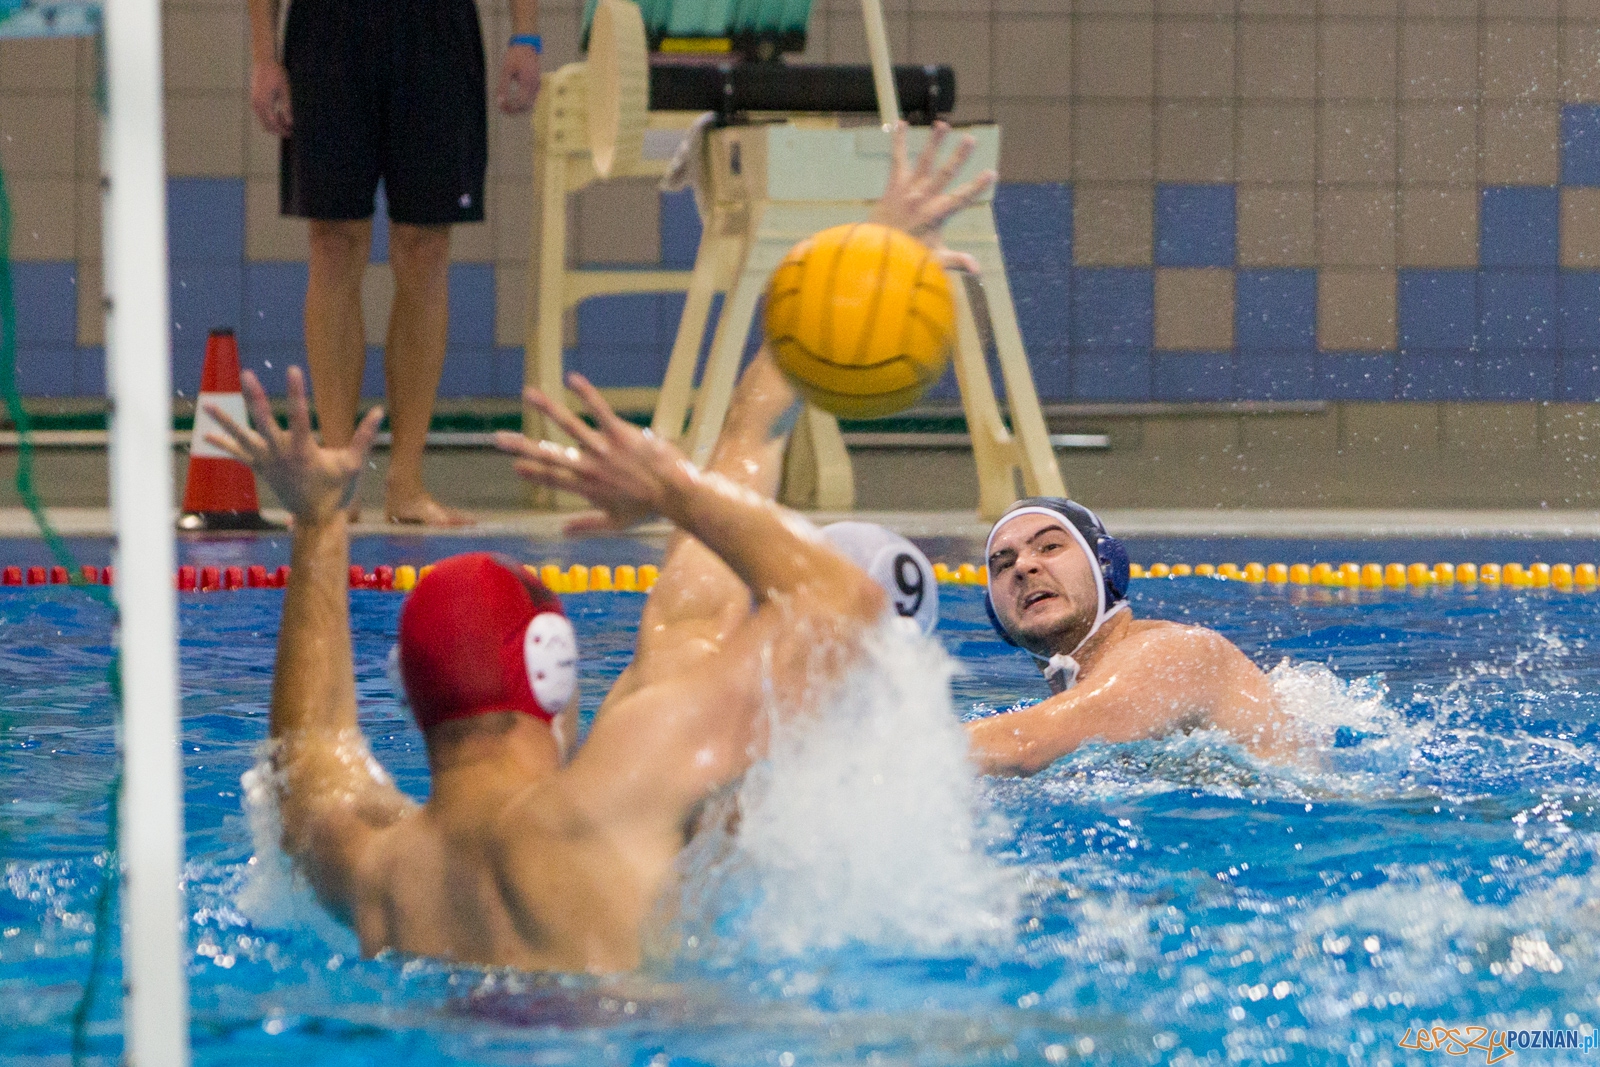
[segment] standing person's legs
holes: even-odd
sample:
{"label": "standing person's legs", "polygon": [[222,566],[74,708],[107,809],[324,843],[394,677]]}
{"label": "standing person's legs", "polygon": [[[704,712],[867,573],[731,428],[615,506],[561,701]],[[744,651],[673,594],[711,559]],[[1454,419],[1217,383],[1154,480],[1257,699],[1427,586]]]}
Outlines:
{"label": "standing person's legs", "polygon": [[369,258],[371,220],[310,220],[309,274],[305,305],[305,341],[319,425],[325,448],[345,447],[352,438],[365,366],[365,335],[361,301],[362,278]]}
{"label": "standing person's legs", "polygon": [[390,229],[389,258],[396,284],[385,349],[385,378],[392,440],[386,498],[386,515],[391,522],[451,525],[469,522],[467,517],[438,503],[427,492],[422,481],[422,458],[446,351],[448,312],[449,227],[445,225],[413,225],[395,222]]}

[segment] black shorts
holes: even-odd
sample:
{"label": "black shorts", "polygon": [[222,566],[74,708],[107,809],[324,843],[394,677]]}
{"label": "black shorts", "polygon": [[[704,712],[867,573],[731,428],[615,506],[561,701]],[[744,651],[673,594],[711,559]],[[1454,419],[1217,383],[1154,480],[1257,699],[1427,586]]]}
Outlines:
{"label": "black shorts", "polygon": [[280,160],[280,204],[284,215],[331,220],[363,220],[373,215],[377,183],[382,178],[392,221],[429,226],[483,220],[487,131],[485,60],[476,7],[473,0],[291,0],[284,53],[289,80],[293,125],[291,136],[282,141]]}

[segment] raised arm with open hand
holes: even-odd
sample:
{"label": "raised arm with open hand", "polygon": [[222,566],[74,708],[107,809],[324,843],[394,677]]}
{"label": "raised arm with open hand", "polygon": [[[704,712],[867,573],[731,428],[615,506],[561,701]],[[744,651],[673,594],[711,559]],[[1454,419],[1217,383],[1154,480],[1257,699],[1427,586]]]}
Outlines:
{"label": "raised arm with open hand", "polygon": [[279,428],[260,382],[250,370],[243,373],[243,392],[254,423],[259,429],[239,425],[225,411],[213,405],[205,409],[223,427],[224,434],[207,434],[207,441],[253,467],[298,521],[318,521],[349,506],[383,415],[382,408],[373,408],[363,420],[346,448],[334,449],[320,447],[312,432],[303,374],[297,366],[288,369],[289,430]]}
{"label": "raised arm with open hand", "polygon": [[950,128],[944,121],[934,123],[927,144],[912,167],[907,165],[906,124],[903,120],[893,127],[890,173],[885,192],[875,206],[870,221],[903,230],[939,252],[943,266],[978,273],[978,262],[968,254],[950,251],[943,246],[941,230],[950,217],[974,203],[996,180],[995,171],[988,170],[952,190],[947,188],[970,157],[977,142],[969,135],[963,136],[944,163],[934,166]]}

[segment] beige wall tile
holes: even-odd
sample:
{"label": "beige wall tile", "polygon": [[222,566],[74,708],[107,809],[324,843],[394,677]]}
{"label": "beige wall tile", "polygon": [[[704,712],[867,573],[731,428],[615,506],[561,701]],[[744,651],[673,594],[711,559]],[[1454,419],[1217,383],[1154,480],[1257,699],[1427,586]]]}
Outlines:
{"label": "beige wall tile", "polygon": [[1396,273],[1391,270],[1350,270],[1324,269],[1318,272],[1318,301],[1317,324],[1319,348],[1329,351],[1357,351],[1394,350],[1396,346]]}
{"label": "beige wall tile", "polygon": [[1312,182],[1316,175],[1316,128],[1314,106],[1310,103],[1241,103],[1238,130],[1238,176],[1240,181],[1259,182]]}
{"label": "beige wall tile", "polygon": [[1242,16],[1269,16],[1277,18],[1298,18],[1309,19],[1314,18],[1317,12],[1317,0],[1238,0],[1238,14]]}
{"label": "beige wall tile", "polygon": [[280,139],[266,132],[249,109],[246,102],[247,111],[243,133],[247,175],[253,177],[271,177],[275,179],[279,175],[281,143]]}
{"label": "beige wall tile", "polygon": [[72,39],[32,39],[28,40],[0,40],[0,92],[23,91],[31,93],[54,91],[72,92],[77,86],[77,42]]}
{"label": "beige wall tile", "polygon": [[1121,18],[1081,17],[1075,23],[1073,70],[1075,93],[1081,98],[1109,97],[1143,99],[1154,94],[1154,70],[1153,21],[1148,18]]}
{"label": "beige wall tile", "polygon": [[490,263],[494,261],[495,200],[498,186],[491,184],[486,189],[486,222],[455,225],[450,228],[450,258],[453,263]]}
{"label": "beige wall tile", "polygon": [[80,94],[76,101],[74,109],[75,175],[81,178],[92,178],[97,180],[100,176],[99,161],[100,122],[96,106],[91,98]]}
{"label": "beige wall tile", "polygon": [[248,114],[247,102],[238,91],[204,93],[168,92],[166,102],[166,140],[168,173],[172,176],[237,177],[245,173],[244,132]]}
{"label": "beige wall tile", "polygon": [[532,253],[534,200],[528,185],[522,181],[496,181],[491,195],[495,210],[492,227],[494,260],[498,264],[528,262]]}
{"label": "beige wall tile", "polygon": [[1402,0],[1402,15],[1407,19],[1450,18],[1455,19],[1476,19],[1479,14],[1480,0]]}
{"label": "beige wall tile", "polygon": [[1320,28],[1321,95],[1327,98],[1392,100],[1395,96],[1397,35],[1395,22],[1372,19],[1330,19],[1322,22]]}
{"label": "beige wall tile", "polygon": [[1421,21],[1405,23],[1401,53],[1401,98],[1407,100],[1472,100],[1477,90],[1478,54],[1477,21],[1456,20],[1436,22]]}
{"label": "beige wall tile", "polygon": [[1154,10],[1154,0],[1075,0],[1073,7],[1074,13],[1093,15],[1121,15],[1152,14]]}
{"label": "beige wall tile", "polygon": [[1398,244],[1400,265],[1410,267],[1477,267],[1479,189],[1470,187],[1402,186],[1399,195]]}
{"label": "beige wall tile", "polygon": [[1237,192],[1237,254],[1239,267],[1284,266],[1311,266],[1316,264],[1315,191],[1311,185],[1295,187],[1281,186],[1266,187],[1241,186]]}
{"label": "beige wall tile", "polygon": [[[847,17],[831,19],[828,47],[829,63],[863,64],[869,62],[859,3],[854,5],[854,21]],[[885,21],[891,56],[902,56],[910,53],[910,24],[908,14],[886,12]],[[838,7],[832,10],[836,17],[848,11],[848,7],[842,11]],[[958,83],[958,98],[962,88]]]}
{"label": "beige wall tile", "polygon": [[1441,444],[1444,450],[1500,456],[1509,451],[1531,451],[1537,448],[1539,404],[1513,404],[1468,403],[1441,405]]}
{"label": "beige wall tile", "polygon": [[1482,14],[1488,18],[1543,19],[1552,20],[1559,17],[1561,4],[1559,0],[1483,0]]}
{"label": "beige wall tile", "polygon": [[917,14],[910,23],[911,48],[908,54],[912,62],[948,64],[955,70],[958,102],[963,95],[988,97],[991,93],[990,53],[991,49],[990,22],[987,18],[945,14]]}
{"label": "beige wall tile", "polygon": [[1395,239],[1396,194],[1392,187],[1353,186],[1332,186],[1320,190],[1318,209],[1318,238],[1320,263],[1324,266],[1377,266],[1392,267],[1396,262]]}
{"label": "beige wall tile", "polygon": [[1206,268],[1190,269],[1160,268],[1155,271],[1154,292],[1155,319],[1154,332],[1155,348],[1174,351],[1220,351],[1232,349],[1234,341],[1234,271],[1226,268]]}
{"label": "beige wall tile", "polygon": [[1482,66],[1484,100],[1502,100],[1506,99],[1552,101],[1556,99],[1559,84],[1557,26],[1554,22],[1484,20],[1482,37]]}
{"label": "beige wall tile", "polygon": [[1080,183],[1074,189],[1073,248],[1075,264],[1085,266],[1109,266],[1113,265],[1148,266],[1153,260],[1153,189],[1149,186],[1106,186]]}
{"label": "beige wall tile", "polygon": [[1071,93],[1071,21],[1065,14],[1053,17],[999,16],[994,23],[994,50],[995,67],[992,82],[995,96],[1064,97]]}
{"label": "beige wall tile", "polygon": [[103,199],[102,189],[99,182],[79,178],[75,183],[75,235],[74,240],[75,258],[81,264],[87,262],[99,262],[103,254],[101,222]]}
{"label": "beige wall tile", "polygon": [[1478,179],[1477,110],[1470,104],[1403,104],[1400,108],[1399,178],[1401,182],[1474,184]]}
{"label": "beige wall tile", "polygon": [[1512,184],[1553,185],[1559,180],[1559,105],[1486,103],[1481,118],[1483,148],[1481,166],[1482,182],[1493,185]]}
{"label": "beige wall tile", "polygon": [[1565,267],[1592,269],[1600,268],[1600,188],[1569,187],[1561,189],[1560,252],[1561,265]]}
{"label": "beige wall tile", "polygon": [[[574,12],[566,18],[541,18],[541,34],[544,44],[541,65],[543,70],[553,72],[568,63],[579,61],[582,57],[580,46],[581,36],[581,13]],[[820,18],[826,21],[827,15],[813,14],[813,24]],[[822,36],[825,42],[828,36],[825,31]]]}
{"label": "beige wall tile", "polygon": [[1561,100],[1568,102],[1600,102],[1600,23],[1569,23],[1563,27],[1561,41]]}
{"label": "beige wall tile", "polygon": [[164,69],[167,90],[241,90],[247,83],[248,30],[244,5],[225,8],[168,8],[164,14]]}
{"label": "beige wall tile", "polygon": [[1153,107],[1148,103],[1078,102],[1073,113],[1073,167],[1075,181],[1150,181],[1153,175]]}
{"label": "beige wall tile", "polygon": [[1163,98],[1219,98],[1231,96],[1234,90],[1234,22],[1211,18],[1207,19],[1163,19],[1157,31],[1157,54],[1156,91]]}
{"label": "beige wall tile", "polygon": [[1398,14],[1399,0],[1322,0],[1319,13],[1326,18],[1393,18]]}
{"label": "beige wall tile", "polygon": [[304,219],[281,216],[278,183],[275,178],[248,178],[245,189],[246,217],[245,233],[246,259],[254,261],[304,261],[309,257],[308,224]]}
{"label": "beige wall tile", "polygon": [[521,264],[509,265],[504,264],[497,267],[495,274],[495,312],[496,318],[495,335],[496,345],[524,345],[526,325],[524,317],[527,299],[527,267]]}
{"label": "beige wall tile", "polygon": [[1159,104],[1157,110],[1157,180],[1167,182],[1230,182],[1234,176],[1234,111],[1227,103],[1207,104],[1180,101]]}
{"label": "beige wall tile", "polygon": [[969,123],[994,123],[994,101],[987,97],[964,96],[958,93],[955,109],[947,116],[947,120],[954,125]]}
{"label": "beige wall tile", "polygon": [[56,92],[47,94],[0,94],[0,162],[8,175],[71,178],[76,169],[75,101],[71,92]]}
{"label": "beige wall tile", "polygon": [[1340,404],[1338,447],[1360,454],[1415,457],[1437,452],[1439,447],[1439,405],[1422,403],[1403,403],[1363,402]]}
{"label": "beige wall tile", "polygon": [[1031,182],[1064,182],[1070,179],[1070,138],[1071,104],[1066,101],[1016,101],[998,100],[993,105],[994,119],[1002,127],[1000,172],[1006,181]]}
{"label": "beige wall tile", "polygon": [[499,178],[516,178],[531,179],[533,143],[531,122],[528,116],[507,116],[496,110],[490,112],[489,127],[490,133],[489,156],[490,173]]}
{"label": "beige wall tile", "polygon": [[1235,14],[1235,0],[1157,0],[1155,12],[1159,15],[1191,15],[1196,16],[1205,15],[1230,17]]}
{"label": "beige wall tile", "polygon": [[1314,26],[1309,23],[1276,22],[1246,23],[1239,28],[1238,58],[1240,93],[1247,98],[1312,99],[1315,91],[1316,37]]}
{"label": "beige wall tile", "polygon": [[1561,0],[1561,15],[1568,19],[1600,20],[1600,0]]}
{"label": "beige wall tile", "polygon": [[1319,161],[1319,177],[1322,181],[1339,183],[1392,182],[1396,176],[1397,132],[1394,106],[1389,104],[1329,104],[1321,104],[1321,151]]}
{"label": "beige wall tile", "polygon": [[361,304],[366,344],[370,346],[385,344],[394,297],[394,282],[393,273],[387,264],[369,264],[363,274],[361,292]]}
{"label": "beige wall tile", "polygon": [[72,260],[76,258],[76,200],[74,179],[70,177],[29,177],[8,175],[7,180],[13,214],[10,256],[17,261],[51,261]]}
{"label": "beige wall tile", "polygon": [[654,179],[621,179],[588,187],[573,198],[577,205],[577,226],[573,242],[580,264],[658,264],[660,252],[660,200]]}
{"label": "beige wall tile", "polygon": [[76,343],[84,346],[101,345],[105,344],[105,321],[103,277],[99,260],[78,262],[76,271],[77,281],[77,318]]}

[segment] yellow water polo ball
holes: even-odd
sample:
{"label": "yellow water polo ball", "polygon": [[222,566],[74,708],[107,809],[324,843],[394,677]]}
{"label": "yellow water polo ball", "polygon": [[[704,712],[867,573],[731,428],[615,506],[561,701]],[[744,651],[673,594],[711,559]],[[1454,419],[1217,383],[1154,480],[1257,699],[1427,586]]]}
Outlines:
{"label": "yellow water polo ball", "polygon": [[795,245],[775,271],[767,289],[765,332],[774,359],[803,397],[836,416],[861,419],[889,416],[913,404],[944,372],[949,363],[955,331],[955,310],[950,285],[933,250],[904,232],[881,225],[864,223],[829,228]]}

